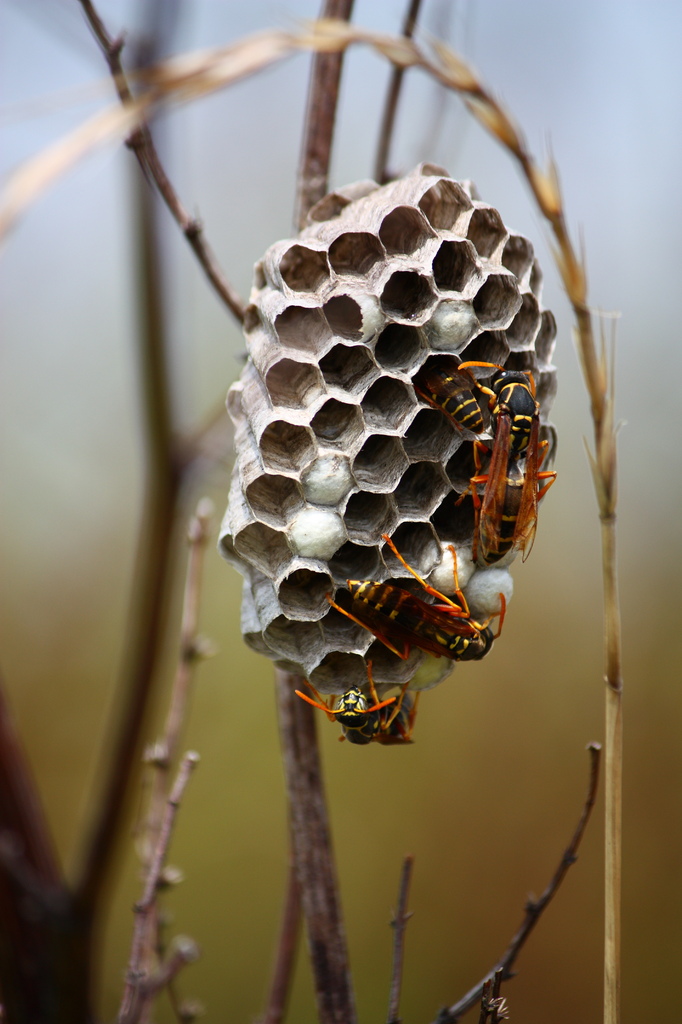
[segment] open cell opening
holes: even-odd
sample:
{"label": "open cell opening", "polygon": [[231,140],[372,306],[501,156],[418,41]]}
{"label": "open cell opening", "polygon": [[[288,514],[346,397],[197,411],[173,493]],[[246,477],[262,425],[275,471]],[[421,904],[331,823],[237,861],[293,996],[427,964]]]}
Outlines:
{"label": "open cell opening", "polygon": [[290,558],[290,552],[284,534],[275,530],[264,524],[256,522],[247,526],[234,537],[234,550],[244,559],[270,577],[276,576],[284,569]]}
{"label": "open cell opening", "polygon": [[320,693],[327,695],[340,695],[350,688],[356,686],[367,689],[367,671],[364,659],[358,654],[333,651],[324,657],[319,666],[312,671],[309,677],[312,684]]}
{"label": "open cell opening", "polygon": [[481,326],[489,328],[506,328],[511,321],[521,305],[521,298],[515,280],[511,275],[501,274],[491,274],[478,291],[473,301],[473,306]]}
{"label": "open cell opening", "polygon": [[[480,361],[499,364],[504,364],[509,354],[509,348],[506,341],[506,337],[504,331],[484,331],[471,341],[461,353],[461,361]],[[477,379],[490,377],[495,371],[491,370],[478,370],[474,367],[471,371]]]}
{"label": "open cell opening", "polygon": [[533,292],[539,300],[541,295],[543,280],[543,273],[537,260],[535,260],[530,274],[529,285],[532,292]]}
{"label": "open cell opening", "polygon": [[348,541],[338,550],[329,562],[329,568],[335,579],[344,583],[348,579],[370,580],[376,578],[382,566],[376,545],[371,546],[361,545]]}
{"label": "open cell opening", "polygon": [[[366,629],[328,605],[328,612],[322,624],[326,643],[337,650],[351,652],[363,648],[367,642],[368,634]],[[334,599],[342,606],[350,609],[350,601],[343,597],[344,591],[340,591]],[[347,577],[365,579],[365,577]]]}
{"label": "open cell opening", "polygon": [[507,237],[507,231],[498,212],[491,207],[482,207],[474,210],[471,216],[466,236],[471,240],[479,254],[490,259]]}
{"label": "open cell opening", "polygon": [[425,312],[432,306],[435,300],[435,295],[428,279],[413,271],[398,271],[392,274],[384,287],[381,297],[381,305],[387,315],[399,319],[413,319]]}
{"label": "open cell opening", "polygon": [[425,346],[422,334],[417,328],[400,324],[389,324],[381,333],[375,347],[375,357],[377,361],[384,369],[406,371],[411,368],[424,350]]}
{"label": "open cell opening", "polygon": [[258,290],[263,289],[266,285],[266,277],[262,261],[259,260],[254,266],[254,274],[253,281],[254,287]]}
{"label": "open cell opening", "polygon": [[[401,555],[414,570],[425,578],[441,560],[441,551],[430,523],[416,522],[405,522],[397,529],[391,539]],[[406,577],[414,579],[385,543],[381,551],[382,557],[392,578],[398,579]],[[414,580],[414,590],[410,584],[409,589],[423,598],[425,594],[418,581]]]}
{"label": "open cell opening", "polygon": [[283,613],[291,619],[318,620],[325,616],[329,607],[325,596],[332,588],[332,582],[328,574],[314,571],[306,568],[299,568],[290,574],[281,582],[278,592],[278,597]]}
{"label": "open cell opening", "polygon": [[[448,478],[459,495],[467,491],[471,478],[477,474],[473,443],[463,443],[447,462],[446,471]],[[487,472],[488,457],[483,454],[481,473]]]}
{"label": "open cell opening", "polygon": [[303,506],[303,500],[298,487],[295,481],[287,477],[263,474],[246,487],[246,498],[255,516],[269,524],[276,527],[284,527],[291,516]]}
{"label": "open cell opening", "polygon": [[400,381],[387,377],[382,377],[373,384],[366,394],[361,404],[365,422],[368,428],[377,430],[382,429],[399,430],[406,416],[416,403],[410,387]]}
{"label": "open cell opening", "polygon": [[406,431],[403,440],[403,445],[409,460],[422,460],[435,459],[444,460],[461,441],[460,435],[444,414],[433,409],[421,409]]}
{"label": "open cell opening", "polygon": [[279,260],[279,267],[283,282],[294,291],[316,291],[329,280],[330,274],[326,253],[309,248],[299,244],[291,246]]}
{"label": "open cell opening", "polygon": [[342,195],[336,192],[331,192],[325,196],[314,205],[309,212],[308,216],[311,221],[318,222],[322,222],[333,219],[339,216],[345,207],[349,205],[351,201],[348,197]]}
{"label": "open cell opening", "polygon": [[265,376],[265,384],[273,405],[295,408],[311,404],[320,394],[323,390],[322,380],[318,369],[310,364],[298,362],[290,359],[281,359],[268,370]]}
{"label": "open cell opening", "polygon": [[544,310],[541,315],[541,322],[535,345],[538,361],[542,363],[550,363],[554,349],[554,343],[557,331],[556,321],[553,314],[550,310]]}
{"label": "open cell opening", "polygon": [[447,291],[463,292],[470,280],[478,274],[478,269],[474,247],[468,241],[453,241],[447,240],[442,243],[433,261],[432,268],[436,285],[440,290]]}
{"label": "open cell opening", "polygon": [[332,446],[350,447],[362,432],[363,427],[361,414],[357,407],[331,398],[320,409],[312,419],[311,426],[315,434],[323,443]]}
{"label": "open cell opening", "polygon": [[449,180],[441,180],[432,185],[424,194],[419,202],[419,206],[433,227],[438,230],[449,230],[453,229],[461,213],[471,208],[471,202],[459,185]]}
{"label": "open cell opening", "polygon": [[354,340],[362,339],[362,332],[363,322],[362,311],[358,303],[348,295],[340,295],[332,298],[324,305],[323,310],[331,330],[334,335]]}
{"label": "open cell opening", "polygon": [[440,539],[445,543],[461,544],[472,541],[475,524],[475,513],[472,499],[469,494],[458,506],[457,500],[460,495],[449,493],[441,502],[430,519]]}
{"label": "open cell opening", "polygon": [[522,303],[512,322],[506,332],[507,342],[511,351],[532,347],[540,326],[541,318],[537,300],[532,293],[525,293],[522,297]]}
{"label": "open cell opening", "polygon": [[436,462],[420,462],[412,464],[403,476],[394,493],[394,498],[401,516],[417,519],[430,516],[450,486]]}
{"label": "open cell opening", "polygon": [[379,236],[388,254],[409,254],[415,251],[435,235],[423,215],[414,207],[400,206],[393,210],[383,219],[379,232]]}
{"label": "open cell opening", "polygon": [[534,350],[522,350],[510,353],[506,363],[506,369],[514,371],[529,371],[533,374],[537,381],[537,376],[538,370],[537,365],[537,361]]}
{"label": "open cell opening", "polygon": [[[372,672],[374,680],[377,685],[390,686],[400,686],[413,676],[418,666],[424,659],[425,655],[417,647],[413,647],[406,660],[400,658],[389,650],[382,642],[376,639],[366,653],[365,657],[367,661],[372,661]],[[385,696],[386,690],[381,696]],[[400,643],[395,645],[401,647]]]}
{"label": "open cell opening", "polygon": [[367,440],[355,458],[353,465],[353,473],[359,486],[365,489],[382,493],[391,493],[408,464],[401,442],[395,437],[375,434]]}
{"label": "open cell opening", "polygon": [[321,631],[318,623],[300,621],[293,625],[285,615],[280,615],[269,624],[263,632],[263,637],[271,652],[275,652],[280,659],[285,659],[295,663],[300,663],[305,660],[311,649],[319,648],[321,644]]}
{"label": "open cell opening", "polygon": [[261,326],[261,321],[259,311],[257,306],[253,304],[249,304],[246,308],[244,312],[243,329],[246,334],[250,333],[258,327]]}
{"label": "open cell opening", "polygon": [[535,375],[536,389],[536,399],[540,404],[545,414],[549,411],[556,396],[557,388],[557,377],[555,371],[536,371]]}
{"label": "open cell opening", "polygon": [[367,232],[347,232],[338,236],[329,248],[329,261],[333,269],[339,274],[351,274],[361,276],[366,275],[376,262],[384,258],[384,250],[376,236]]}
{"label": "open cell opening", "polygon": [[355,395],[361,392],[377,376],[379,372],[366,349],[362,347],[350,346],[340,344],[333,347],[320,361],[319,365],[324,379],[328,385],[341,388]]}
{"label": "open cell opening", "polygon": [[510,235],[504,247],[502,255],[502,264],[514,274],[520,280],[525,277],[533,264],[534,252],[532,244],[524,236]]}
{"label": "open cell opening", "polygon": [[292,424],[282,420],[278,420],[269,424],[262,433],[259,445],[264,464],[270,469],[281,472],[291,471],[299,472],[311,461],[315,454],[315,443],[309,430],[303,426]]}
{"label": "open cell opening", "polygon": [[390,532],[395,523],[396,517],[395,507],[388,495],[365,492],[359,492],[350,497],[347,504],[344,519],[349,538],[359,544],[364,545],[374,545],[382,532]]}
{"label": "open cell opening", "polygon": [[291,305],[275,319],[275,329],[281,344],[306,353],[318,355],[331,337],[329,326],[320,308],[313,308]]}

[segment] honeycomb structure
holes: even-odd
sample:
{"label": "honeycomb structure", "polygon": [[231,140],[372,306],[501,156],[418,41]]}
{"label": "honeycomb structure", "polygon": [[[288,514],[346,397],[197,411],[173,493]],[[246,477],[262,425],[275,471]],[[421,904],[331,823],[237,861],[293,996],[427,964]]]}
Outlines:
{"label": "honeycomb structure", "polygon": [[473,475],[473,438],[416,395],[411,379],[426,361],[445,353],[533,372],[541,409],[541,436],[550,440],[549,466],[556,435],[546,418],[557,388],[552,358],[556,328],[553,314],[540,305],[542,277],[530,241],[506,228],[498,212],[479,199],[473,184],[454,182],[443,169],[423,163],[407,176],[382,187],[368,180],[329,193],[313,209],[299,237],[275,243],[256,265],[245,330],[248,358],[240,378],[230,389],[226,403],[235,427],[236,459],[227,510],[221,529],[220,551],[244,576],[242,630],[247,644],[285,668],[306,676],[321,693],[341,693],[351,686],[366,686],[366,656],[381,691],[410,679],[411,689],[431,687],[452,670],[452,662],[413,651],[404,662],[366,631],[331,607],[326,595],[346,591],[346,579],[389,581],[426,596],[380,538],[389,534],[409,564],[445,593],[453,576],[450,543],[456,547],[459,577],[474,613],[487,616],[485,574],[497,574],[492,590],[512,594],[507,568],[482,569],[472,564],[473,502],[455,503]]}

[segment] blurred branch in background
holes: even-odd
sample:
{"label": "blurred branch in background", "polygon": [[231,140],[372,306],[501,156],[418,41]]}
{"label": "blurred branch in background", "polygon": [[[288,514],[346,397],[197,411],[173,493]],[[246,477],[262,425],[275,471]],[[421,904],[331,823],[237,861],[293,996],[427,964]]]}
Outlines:
{"label": "blurred branch in background", "polygon": [[[155,184],[166,205],[181,229],[213,288],[235,318],[241,323],[244,315],[243,302],[227,280],[211,248],[204,237],[201,221],[190,216],[180,200],[165,171],[147,125],[142,125],[129,136],[127,144],[134,153],[148,181]],[[113,38],[109,33],[91,0],[80,0],[87,20],[103,52],[114,82],[119,98],[124,106],[130,105],[134,98],[121,63],[121,53],[125,41],[123,35]]]}
{"label": "blurred branch in background", "polygon": [[[374,178],[379,184],[386,184],[393,177],[388,168],[389,153],[395,127],[395,122],[400,94],[404,75],[404,68],[400,66],[395,66],[392,71],[386,96],[375,161]],[[410,4],[404,19],[402,30],[403,37],[410,39],[414,32],[420,9],[422,0],[410,0]]]}
{"label": "blurred branch in background", "polygon": [[[500,982],[513,977],[512,968],[525,942],[549,903],[556,893],[570,867],[574,864],[577,858],[577,852],[594,805],[598,789],[601,746],[596,743],[590,743],[587,748],[590,756],[590,772],[587,794],[576,829],[549,884],[538,899],[528,901],[524,920],[502,957],[481,981],[462,997],[459,1001],[440,1013],[433,1024],[455,1024],[469,1009],[478,1004],[485,994],[486,987],[498,974]],[[499,996],[499,983],[493,997]]]}
{"label": "blurred branch in background", "polygon": [[393,959],[387,1018],[387,1024],[399,1024],[399,1006],[403,972],[404,952],[404,941],[406,925],[412,914],[407,912],[407,907],[411,877],[414,859],[411,855],[407,855],[404,859],[400,882],[397,906],[391,926],[394,930]]}
{"label": "blurred branch in background", "polygon": [[155,963],[160,946],[159,917],[156,896],[158,888],[171,882],[162,878],[162,869],[174,816],[181,793],[192,769],[198,760],[198,755],[185,755],[173,790],[171,786],[170,771],[175,761],[186,716],[193,667],[210,653],[209,645],[197,635],[197,626],[203,564],[206,545],[209,538],[213,510],[211,501],[202,498],[189,524],[188,539],[190,545],[180,633],[180,654],[164,729],[161,737],[148,751],[145,759],[153,771],[148,809],[141,826],[141,853],[145,883],[144,895],[136,908],[136,920],[125,993],[118,1019],[131,1024],[142,1014],[152,997],[149,981],[155,974]]}

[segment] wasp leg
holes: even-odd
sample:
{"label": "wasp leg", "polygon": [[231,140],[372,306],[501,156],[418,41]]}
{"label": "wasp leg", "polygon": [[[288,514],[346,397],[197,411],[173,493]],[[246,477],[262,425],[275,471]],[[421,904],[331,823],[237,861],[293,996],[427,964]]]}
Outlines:
{"label": "wasp leg", "polygon": [[409,678],[402,686],[395,706],[388,718],[385,726],[385,730],[388,730],[400,711],[410,680]]}
{"label": "wasp leg", "polygon": [[[410,566],[399,552],[393,542],[387,534],[381,534],[382,538],[388,545],[396,557],[421,585],[425,591],[446,604],[452,611],[449,613],[456,617],[468,618],[468,611],[463,611],[462,607],[458,605],[449,598],[438,591],[429,584]],[[466,601],[464,601],[464,607],[466,607]]]}
{"label": "wasp leg", "polygon": [[396,701],[396,697],[389,698],[380,702],[373,679],[372,668],[372,662],[370,659],[367,663],[367,672],[370,694],[373,702],[373,706],[367,709],[367,713],[374,712]]}
{"label": "wasp leg", "polygon": [[406,642],[402,651],[397,648],[382,634],[369,626],[360,619],[334,601],[331,594],[327,594],[326,598],[332,607],[358,625],[372,633],[378,639],[391,651],[397,655],[402,660],[407,660],[410,653],[410,645]]}
{"label": "wasp leg", "polygon": [[503,624],[506,614],[506,596],[501,592],[499,593],[500,603],[500,608],[498,626],[497,632],[493,635],[493,639],[497,639],[501,635]]}
{"label": "wasp leg", "polygon": [[305,681],[317,699],[317,701],[312,699],[301,691],[297,690],[294,691],[299,697],[311,705],[325,712],[330,721],[335,721],[335,712],[331,710],[328,704],[322,701],[322,697],[319,693],[308,680]]}
{"label": "wasp leg", "polygon": [[538,501],[544,496],[555,481],[557,476],[556,471],[547,471],[536,474],[538,481],[541,479],[546,479],[547,483],[538,491],[537,498]]}

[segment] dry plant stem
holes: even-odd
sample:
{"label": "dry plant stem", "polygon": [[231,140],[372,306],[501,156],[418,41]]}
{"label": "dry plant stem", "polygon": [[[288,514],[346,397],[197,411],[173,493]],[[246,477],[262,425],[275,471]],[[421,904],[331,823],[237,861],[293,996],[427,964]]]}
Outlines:
{"label": "dry plant stem", "polygon": [[292,860],[288,873],[284,907],[274,969],[265,1013],[260,1019],[259,1024],[280,1024],[285,1018],[299,935],[301,914],[300,891],[296,873],[296,867]]}
{"label": "dry plant stem", "polygon": [[403,971],[404,949],[404,941],[406,925],[412,915],[407,913],[407,907],[411,877],[414,859],[412,855],[407,855],[404,860],[402,869],[397,908],[394,919],[391,923],[394,930],[394,937],[392,971],[387,1019],[387,1024],[399,1024],[399,1006]]}
{"label": "dry plant stem", "polygon": [[[210,533],[212,504],[208,499],[201,499],[190,522],[188,532],[189,554],[181,621],[179,659],[171,694],[170,704],[162,736],[151,752],[150,760],[154,768],[148,812],[143,825],[144,835],[145,860],[151,855],[157,844],[164,816],[168,793],[170,769],[176,756],[186,712],[193,669],[201,655],[197,631],[200,592],[205,550]],[[141,940],[141,959],[147,967],[153,960],[157,943],[157,916],[155,911],[150,911],[145,918]]]}
{"label": "dry plant stem", "polygon": [[136,562],[139,568],[134,586],[134,603],[125,656],[123,707],[111,758],[96,806],[95,819],[85,851],[76,892],[86,912],[92,916],[102,895],[114,854],[114,840],[119,834],[131,777],[137,768],[143,726],[163,635],[166,597],[171,576],[175,515],[180,489],[169,401],[170,390],[165,343],[157,238],[154,220],[153,197],[144,181],[139,181],[138,203],[139,207],[141,263],[139,272],[141,330],[140,357],[146,457],[145,476],[147,487],[144,519]]}
{"label": "dry plant stem", "polygon": [[315,713],[312,707],[295,696],[294,689],[304,687],[304,681],[300,676],[276,669],[280,731],[289,809],[292,850],[300,887],[320,1024],[356,1024],[356,1012],[347,955],[346,940],[339,906],[336,874],[317,743]]}
{"label": "dry plant stem", "polygon": [[[380,184],[384,184],[391,180],[391,175],[388,171],[388,161],[397,110],[404,74],[404,67],[395,66],[392,71],[385,103],[375,163],[374,179]],[[406,38],[412,38],[419,14],[422,0],[410,0],[410,4],[403,23],[402,34]]]}
{"label": "dry plant stem", "polygon": [[[298,194],[295,219],[299,230],[304,226],[308,210],[328,192],[328,175],[343,57],[342,53],[318,53],[314,58],[308,97],[302,155],[299,170]],[[354,0],[324,0],[322,17],[337,19],[344,22],[350,19]]]}
{"label": "dry plant stem", "polygon": [[[207,277],[217,294],[239,322],[243,322],[244,308],[242,300],[226,279],[211,248],[204,238],[202,223],[196,218],[191,217],[181,202],[163,167],[147,126],[143,125],[129,137],[128,144],[136,156],[144,173],[155,183],[169,210],[181,229]],[[91,0],[80,0],[87,20],[103,52],[113,79],[121,103],[126,106],[134,100],[121,63],[121,53],[124,41],[123,36],[115,39],[110,36]]]}
{"label": "dry plant stem", "polygon": [[528,937],[561,884],[567,872],[577,858],[577,852],[594,805],[598,788],[601,746],[593,742],[587,747],[590,757],[590,771],[588,789],[581,815],[573,835],[550,882],[540,897],[536,900],[528,902],[523,922],[503,955],[485,977],[456,1003],[441,1012],[433,1024],[455,1024],[464,1014],[481,1000],[486,985],[491,982],[499,971],[500,981],[513,977],[512,967]]}
{"label": "dry plant stem", "polygon": [[150,862],[141,899],[135,908],[136,919],[124,993],[118,1018],[119,1024],[135,1024],[143,1010],[145,1001],[152,997],[158,989],[156,985],[145,986],[146,978],[140,967],[146,930],[146,922],[154,907],[159,880],[167,852],[173,826],[179,805],[190,775],[199,760],[197,753],[189,752],[183,758],[174,784],[168,798],[165,812],[152,858]]}

